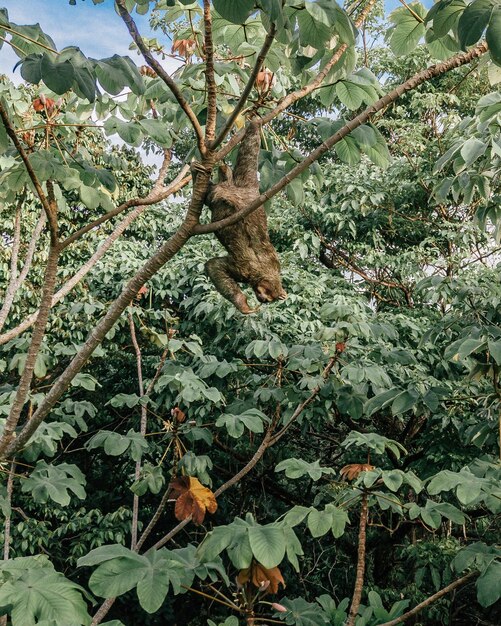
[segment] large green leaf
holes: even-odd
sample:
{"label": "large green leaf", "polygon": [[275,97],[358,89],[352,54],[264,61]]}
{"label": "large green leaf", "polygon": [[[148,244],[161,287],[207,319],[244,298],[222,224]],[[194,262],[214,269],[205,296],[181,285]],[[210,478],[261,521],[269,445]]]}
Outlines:
{"label": "large green leaf", "polygon": [[486,39],[492,60],[499,66],[501,66],[501,6],[497,5],[494,9],[486,33]]}
{"label": "large green leaf", "polygon": [[0,587],[0,611],[9,613],[12,621],[12,626],[33,626],[45,620],[51,623],[87,626],[92,622],[80,591],[80,587],[67,579],[59,573],[37,569],[29,569],[14,579],[3,583]]}
{"label": "large green leaf", "polygon": [[67,506],[71,500],[70,491],[80,499],[84,499],[86,496],[84,486],[86,481],[84,476],[76,465],[72,465],[63,463],[57,466],[48,464],[44,461],[39,461],[36,467],[29,476],[22,484],[22,493],[31,492],[34,500],[38,502],[45,503],[50,499],[63,506]]}
{"label": "large green leaf", "polygon": [[53,91],[58,94],[63,94],[71,88],[74,78],[74,70],[73,66],[69,60],[62,62],[53,61],[46,52],[42,57],[40,65],[41,77],[44,83]]}
{"label": "large green leaf", "polygon": [[458,34],[460,45],[464,49],[471,45],[475,44],[481,37],[488,24],[495,6],[496,6],[496,0],[475,0],[466,7],[459,20],[458,27]]}
{"label": "large green leaf", "polygon": [[256,560],[269,569],[274,567],[280,564],[284,557],[286,548],[286,544],[284,534],[282,529],[278,527],[268,526],[253,526],[248,529],[249,542],[254,556]]}
{"label": "large green leaf", "polygon": [[501,561],[493,561],[476,581],[477,593],[477,597],[480,604],[484,607],[491,606],[501,598]]}
{"label": "large green leaf", "polygon": [[233,0],[213,0],[214,9],[225,19],[235,24],[243,24],[253,11],[255,3],[254,0],[240,0],[236,2]]}
{"label": "large green leaf", "polygon": [[437,36],[442,37],[444,36],[452,30],[454,31],[463,12],[468,4],[463,0],[439,0],[429,11],[426,16],[426,21],[428,22],[433,21],[433,29]]}
{"label": "large green leaf", "polygon": [[395,24],[390,31],[389,43],[392,50],[396,56],[402,56],[411,53],[416,47],[425,34],[424,17],[427,11],[420,2],[412,2],[406,7],[402,7],[397,9],[390,14],[390,20]]}

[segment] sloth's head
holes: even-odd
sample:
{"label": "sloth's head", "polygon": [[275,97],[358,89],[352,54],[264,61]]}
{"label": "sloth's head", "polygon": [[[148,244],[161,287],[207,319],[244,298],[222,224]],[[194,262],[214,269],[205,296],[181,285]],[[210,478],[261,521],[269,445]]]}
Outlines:
{"label": "sloth's head", "polygon": [[258,300],[263,303],[270,302],[277,300],[285,300],[287,297],[287,293],[283,288],[280,279],[274,281],[267,279],[263,279],[254,287],[254,291]]}

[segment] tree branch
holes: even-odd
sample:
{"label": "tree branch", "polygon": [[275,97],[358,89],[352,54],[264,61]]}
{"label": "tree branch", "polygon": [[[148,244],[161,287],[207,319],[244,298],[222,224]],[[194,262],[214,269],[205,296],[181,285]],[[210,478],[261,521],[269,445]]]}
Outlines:
{"label": "tree branch", "polygon": [[57,209],[55,205],[55,201],[47,196],[43,190],[40,182],[23,147],[9,118],[7,111],[0,99],[0,115],[6,130],[7,134],[11,139],[23,162],[40,200],[47,217],[51,236],[51,242],[52,246],[57,246],[58,240]]}
{"label": "tree branch", "polygon": [[362,497],[360,515],[358,543],[358,554],[357,561],[356,576],[353,595],[346,626],[354,626],[360,604],[363,588],[365,568],[366,540],[366,530],[368,515],[368,498],[367,493],[363,492]]}
{"label": "tree branch", "polygon": [[217,96],[214,67],[214,50],[212,34],[212,29],[211,6],[210,0],[203,0],[204,40],[205,63],[206,65],[205,78],[207,94],[207,114],[205,139],[207,145],[214,140],[215,133],[217,112]]}
{"label": "tree branch", "polygon": [[382,626],[396,626],[406,621],[417,614],[442,597],[458,587],[463,585],[474,577],[478,575],[477,571],[469,573],[461,578],[455,581],[431,596],[406,613],[399,617],[379,625]]}
{"label": "tree branch", "polygon": [[107,312],[94,328],[80,350],[55,382],[19,435],[0,451],[0,459],[11,457],[28,442],[30,438],[67,389],[73,379],[86,363],[96,348],[102,341],[142,286],[169,260],[180,250],[193,234],[194,227],[198,222],[209,183],[213,163],[210,159],[206,159],[202,171],[198,172],[196,183],[194,188],[190,205],[185,219],[177,232],[166,241],[159,249],[128,282],[124,287],[121,293],[110,306]]}
{"label": "tree branch", "polygon": [[198,120],[194,112],[173,79],[170,76],[162,66],[153,56],[143,40],[132,17],[126,7],[125,0],[115,0],[118,11],[122,19],[126,25],[133,40],[142,54],[147,64],[151,67],[170,89],[179,104],[189,119],[196,134],[198,147],[201,154],[205,155],[206,151],[202,129]]}
{"label": "tree branch", "polygon": [[45,332],[50,310],[52,298],[55,286],[59,255],[58,247],[51,244],[45,273],[40,307],[26,358],[24,368],[9,415],[6,420],[0,442],[0,458],[6,458],[2,456],[7,449],[12,449],[12,455],[16,446],[15,431],[29,392],[36,362]]}
{"label": "tree branch", "polygon": [[[135,326],[132,312],[129,312],[128,318],[131,337],[132,342],[136,356],[136,360],[138,381],[139,398],[142,399],[145,394],[142,370],[142,359],[141,350],[137,338]],[[132,551],[136,547],[137,541],[139,506],[139,496],[134,493],[133,500],[133,510],[131,528],[131,547]],[[146,433],[147,425],[147,409],[145,405],[141,403],[140,434],[144,437]],[[135,481],[139,481],[142,466],[141,457],[136,461],[135,472]]]}
{"label": "tree branch", "polygon": [[[4,302],[0,311],[0,330],[2,329],[9,314],[17,291],[22,285],[31,267],[34,253],[42,231],[46,221],[46,215],[44,211],[41,211],[39,219],[31,236],[23,266],[23,267],[14,284],[11,291],[9,291],[10,285],[5,296]],[[32,324],[35,321],[36,317],[34,314]],[[2,342],[1,339],[2,335],[0,335],[0,346]]]}
{"label": "tree branch", "polygon": [[[218,231],[239,221],[257,209],[274,196],[336,144],[358,127],[370,120],[372,116],[392,103],[405,93],[414,89],[421,84],[431,79],[463,65],[487,52],[487,44],[483,42],[466,53],[461,53],[452,57],[446,61],[432,66],[418,73],[411,78],[394,89],[347,123],[338,131],[313,151],[287,174],[249,205],[224,219],[207,224],[199,224],[194,230],[194,234],[204,234]],[[219,158],[218,153],[215,158]]]}
{"label": "tree branch", "polygon": [[[89,272],[104,255],[113,244],[133,221],[142,213],[149,204],[141,204],[117,225],[113,232],[109,235],[103,243],[89,259],[54,295],[52,299],[51,307],[53,307],[61,301]],[[38,310],[30,315],[20,324],[14,328],[0,335],[0,345],[4,344],[19,335],[33,325],[38,315]],[[176,192],[188,183],[191,178],[190,176],[183,177],[188,169],[187,165],[181,171],[172,184],[168,186],[162,194],[160,199],[163,200],[169,195]]]}
{"label": "tree branch", "polygon": [[233,111],[229,117],[225,125],[210,147],[214,150],[221,144],[232,127],[235,121],[242,110],[255,83],[257,77],[262,67],[267,54],[273,42],[276,31],[275,24],[272,24],[269,32],[266,37],[263,45],[257,57],[255,65],[247,83]]}

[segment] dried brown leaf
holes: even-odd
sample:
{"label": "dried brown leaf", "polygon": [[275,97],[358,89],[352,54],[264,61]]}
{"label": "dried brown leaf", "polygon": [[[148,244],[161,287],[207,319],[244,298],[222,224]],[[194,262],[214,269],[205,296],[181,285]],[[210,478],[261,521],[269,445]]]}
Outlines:
{"label": "dried brown leaf", "polygon": [[195,524],[199,525],[203,522],[206,512],[213,513],[217,510],[217,504],[216,499],[212,491],[201,484],[197,478],[184,476],[175,479],[170,485],[171,492],[170,493],[171,497],[176,499],[175,510],[175,516],[180,522],[191,516]]}
{"label": "dried brown leaf", "polygon": [[357,478],[361,472],[370,471],[374,469],[374,466],[367,464],[349,464],[340,469],[340,474],[343,479],[352,480]]}

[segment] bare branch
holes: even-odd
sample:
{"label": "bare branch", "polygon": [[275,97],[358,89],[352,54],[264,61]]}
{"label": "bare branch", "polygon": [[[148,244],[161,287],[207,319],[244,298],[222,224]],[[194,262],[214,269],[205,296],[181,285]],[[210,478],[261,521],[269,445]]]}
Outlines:
{"label": "bare branch", "polygon": [[366,540],[366,531],[368,515],[368,497],[366,491],[362,495],[358,541],[358,554],[357,561],[356,576],[353,595],[346,626],[354,626],[361,600],[363,588],[365,568]]}
{"label": "bare branch", "polygon": [[0,115],[8,135],[14,144],[24,164],[30,178],[33,184],[46,214],[48,220],[52,245],[56,247],[58,240],[57,209],[54,200],[50,198],[46,195],[26,153],[9,118],[7,111],[0,99]]}
{"label": "bare branch", "polygon": [[[129,312],[128,318],[131,337],[132,342],[136,356],[138,383],[139,397],[143,398],[145,394],[142,370],[142,359],[141,350],[137,338],[135,326],[132,312]],[[131,549],[134,549],[137,543],[139,504],[139,496],[134,493],[133,502],[133,511],[131,529]],[[147,410],[145,405],[141,403],[140,434],[144,437],[146,433],[147,425]],[[142,466],[141,457],[136,461],[135,472],[135,481],[139,481]]]}
{"label": "bare branch", "polygon": [[142,54],[147,64],[151,67],[170,89],[179,104],[187,116],[191,123],[196,135],[199,151],[203,156],[206,152],[202,129],[198,120],[194,112],[173,79],[170,76],[158,61],[153,56],[142,38],[132,17],[126,7],[125,0],[115,0],[118,11],[122,19],[126,25],[133,40]]}
{"label": "bare branch", "polygon": [[473,571],[455,581],[431,596],[406,613],[399,617],[379,625],[382,626],[396,626],[406,621],[420,612],[445,595],[449,593],[458,587],[463,585],[469,581],[474,577],[478,575],[478,571]]}
{"label": "bare branch", "polygon": [[[18,276],[11,295],[8,292],[5,297],[4,303],[0,312],[0,329],[2,329],[12,306],[14,299],[16,293],[23,283],[31,268],[34,253],[43,228],[46,222],[46,215],[44,211],[41,211],[39,219],[32,234],[28,247],[22,270]],[[36,316],[34,316],[32,323],[34,323]],[[0,345],[2,342],[0,339]]]}
{"label": "bare branch", "polygon": [[205,160],[205,165],[198,174],[191,201],[186,217],[176,233],[167,240],[159,249],[128,282],[124,287],[121,293],[110,306],[107,312],[91,332],[89,336],[79,351],[53,385],[17,438],[11,441],[3,451],[0,447],[0,459],[9,458],[25,445],[53,407],[68,388],[71,382],[88,360],[96,348],[102,341],[142,286],[169,260],[178,252],[192,236],[194,227],[198,222],[209,183],[213,163],[209,160]]}
{"label": "bare branch", "polygon": [[236,106],[218,136],[210,146],[214,151],[222,142],[232,127],[235,121],[245,105],[248,97],[254,86],[257,77],[262,67],[267,54],[273,42],[276,31],[276,26],[272,24],[269,32],[266,37],[262,47],[259,53],[253,70]]}
{"label": "bare branch", "polygon": [[205,138],[207,145],[214,140],[216,124],[217,110],[217,96],[214,67],[214,50],[212,34],[212,28],[211,5],[210,0],[203,0],[204,38],[205,66],[206,65],[205,77],[207,94],[207,107],[206,134]]}
{"label": "bare branch", "polygon": [[[53,307],[61,301],[89,272],[106,253],[113,244],[136,218],[142,213],[150,203],[145,204],[141,204],[117,225],[113,232],[109,235],[103,243],[89,259],[53,296],[51,306]],[[33,325],[38,315],[38,310],[30,315],[20,324],[14,328],[0,335],[0,345],[4,344],[19,335]],[[166,198],[171,194],[177,192],[191,180],[191,176],[185,176],[189,168],[185,165],[176,178],[159,196],[157,202]]]}
{"label": "bare branch", "polygon": [[0,329],[2,328],[17,290],[18,280],[18,259],[21,240],[21,208],[26,194],[23,194],[18,203],[15,210],[14,227],[12,245],[10,264],[10,271],[9,282],[5,293],[4,302],[0,310]]}
{"label": "bare branch", "polygon": [[[395,101],[403,94],[414,89],[421,84],[435,77],[466,64],[485,53],[487,49],[487,44],[483,42],[466,53],[460,53],[441,63],[432,66],[418,73],[411,78],[394,89],[347,123],[343,127],[314,150],[300,163],[247,207],[236,212],[227,218],[207,224],[200,224],[194,229],[194,234],[204,234],[216,231],[236,223],[261,206],[289,184],[295,178],[304,171],[313,163],[355,129],[370,120],[373,115]],[[216,160],[219,155],[215,155]]]}

